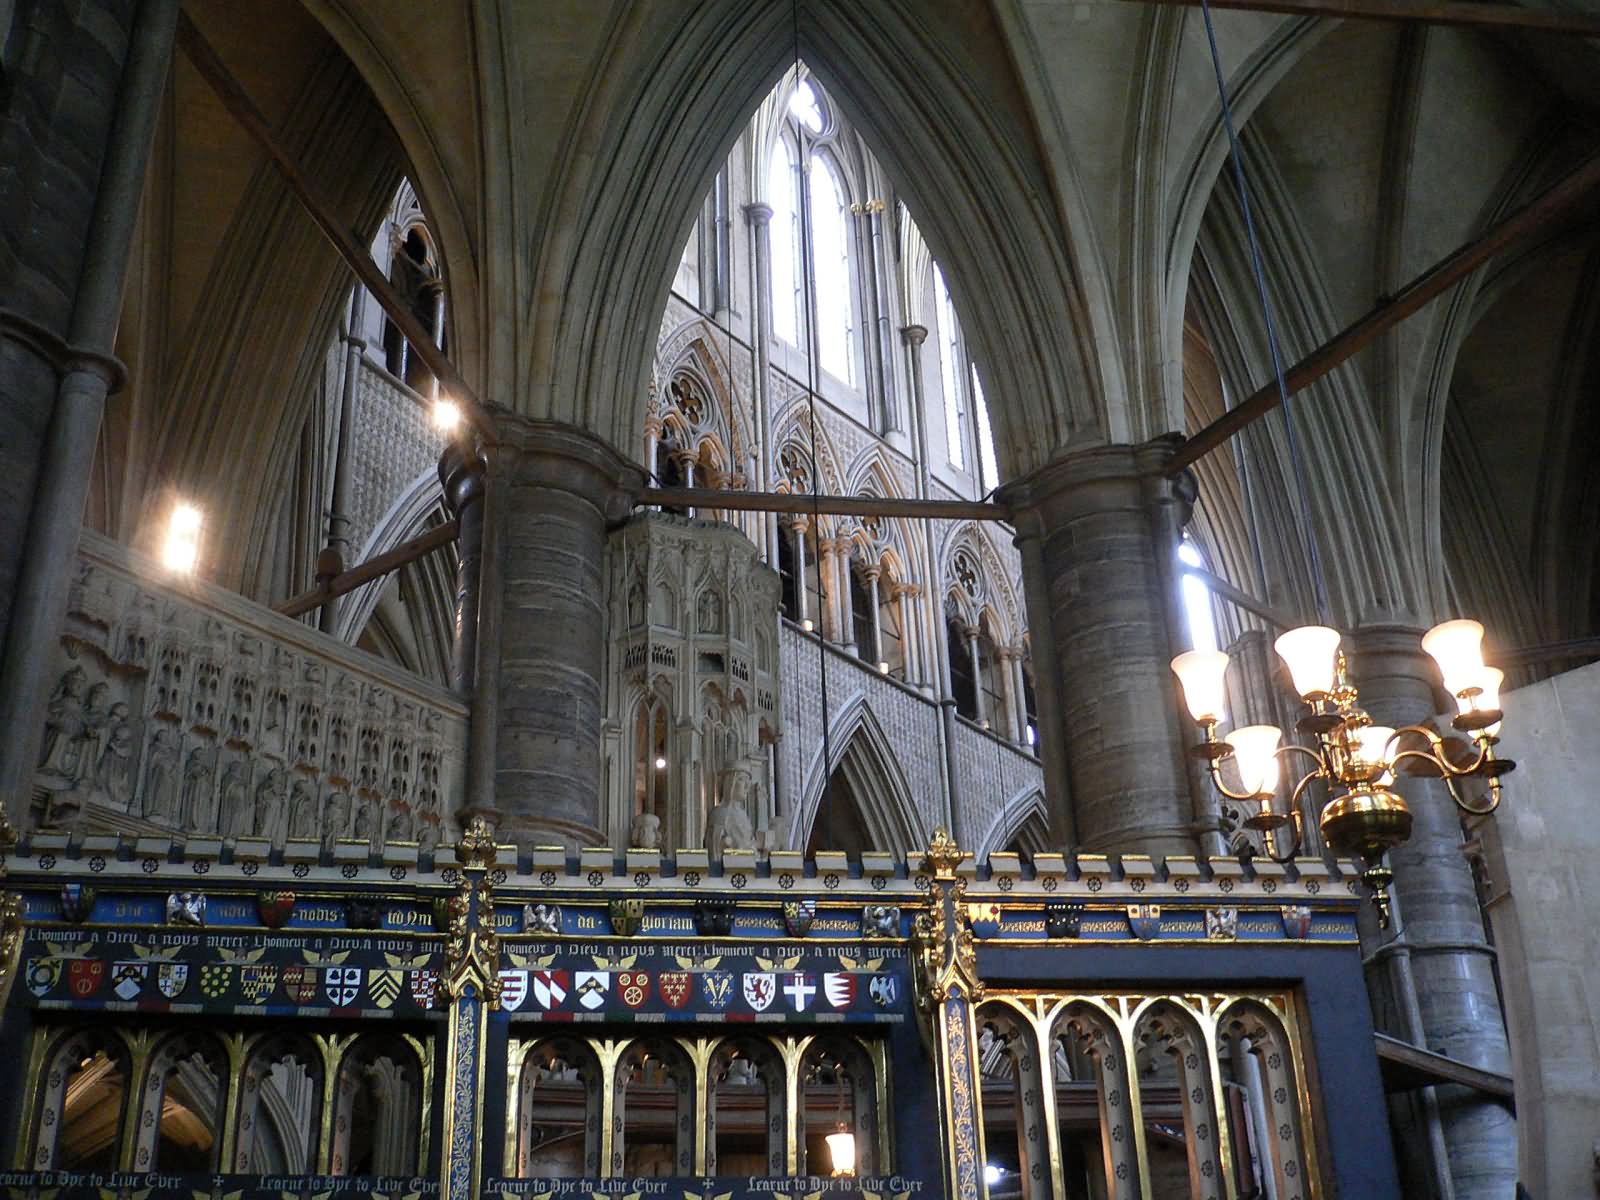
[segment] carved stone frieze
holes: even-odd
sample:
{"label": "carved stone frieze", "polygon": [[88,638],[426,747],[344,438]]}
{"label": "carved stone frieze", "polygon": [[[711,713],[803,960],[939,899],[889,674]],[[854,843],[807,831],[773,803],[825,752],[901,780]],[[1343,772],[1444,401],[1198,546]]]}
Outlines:
{"label": "carved stone frieze", "polygon": [[148,561],[86,531],[62,636],[57,678],[47,708],[29,818],[31,828],[269,839],[365,838],[377,848],[387,841],[416,842],[428,850],[440,841],[446,794],[457,794],[464,761],[465,711],[451,695],[210,585],[172,580]]}

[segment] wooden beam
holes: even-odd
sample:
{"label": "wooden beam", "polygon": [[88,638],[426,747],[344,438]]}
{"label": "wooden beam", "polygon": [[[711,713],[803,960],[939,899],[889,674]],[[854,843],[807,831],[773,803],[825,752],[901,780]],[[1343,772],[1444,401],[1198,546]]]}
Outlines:
{"label": "wooden beam", "polygon": [[[1295,394],[1332,371],[1393,326],[1413,314],[1500,253],[1551,224],[1600,184],[1600,156],[1591,158],[1526,205],[1500,221],[1441,260],[1295,364],[1285,375],[1288,394]],[[1188,439],[1168,461],[1164,473],[1171,477],[1226,442],[1258,418],[1278,407],[1282,400],[1275,379]]]}
{"label": "wooden beam", "polygon": [[451,519],[419,536],[331,578],[327,583],[273,606],[275,611],[288,617],[298,617],[321,606],[328,601],[351,591],[456,540],[458,529],[456,522]]}
{"label": "wooden beam", "polygon": [[1459,1084],[1497,1098],[1514,1101],[1513,1080],[1508,1076],[1476,1067],[1430,1051],[1381,1033],[1374,1033],[1376,1049],[1387,1090],[1396,1091],[1442,1084]]}
{"label": "wooden beam", "polygon": [[[1208,0],[1211,8],[1283,13],[1288,15],[1414,22],[1452,26],[1525,29],[1576,36],[1600,36],[1600,16],[1573,11],[1528,8],[1516,4],[1451,2],[1447,0]],[[1201,0],[1132,0],[1138,2],[1200,7]]]}
{"label": "wooden beam", "polygon": [[1253,597],[1207,569],[1184,564],[1182,574],[1197,578],[1211,591],[1229,602],[1283,630],[1289,630],[1305,622],[1294,620],[1272,608],[1265,602]]}
{"label": "wooden beam", "polygon": [[963,519],[1010,522],[1014,516],[1010,507],[998,503],[948,500],[890,499],[867,496],[811,495],[807,493],[779,493],[680,487],[652,487],[644,490],[635,499],[635,506],[689,507],[733,511],[773,512],[806,515],[816,513],[834,515],[895,517],[909,519]]}
{"label": "wooden beam", "polygon": [[300,165],[279,142],[269,123],[189,17],[180,10],[176,39],[201,77],[212,87],[225,107],[270,159],[306,212],[382,308],[470,422],[485,433],[493,432],[489,417],[466,382],[411,311],[365,247],[312,188]]}

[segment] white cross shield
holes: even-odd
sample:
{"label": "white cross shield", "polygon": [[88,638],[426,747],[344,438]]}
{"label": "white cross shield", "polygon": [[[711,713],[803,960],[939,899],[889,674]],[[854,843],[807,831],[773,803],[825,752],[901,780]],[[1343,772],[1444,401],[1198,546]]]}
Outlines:
{"label": "white cross shield", "polygon": [[787,977],[783,990],[789,998],[796,1012],[804,1012],[817,991],[809,975],[803,972],[795,972]]}

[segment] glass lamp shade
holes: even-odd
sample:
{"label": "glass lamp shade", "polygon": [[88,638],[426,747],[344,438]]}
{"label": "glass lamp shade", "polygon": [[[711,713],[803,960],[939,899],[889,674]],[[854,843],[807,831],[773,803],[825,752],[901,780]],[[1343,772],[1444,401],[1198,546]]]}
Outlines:
{"label": "glass lamp shade", "polygon": [[831,1156],[834,1176],[853,1175],[855,1171],[856,1159],[856,1146],[854,1133],[842,1130],[826,1135],[825,1140]]}
{"label": "glass lamp shade", "polygon": [[1474,686],[1481,686],[1480,678],[1485,669],[1480,648],[1485,628],[1476,620],[1458,619],[1444,622],[1430,629],[1421,639],[1422,648],[1436,660],[1446,688],[1454,697]]}
{"label": "glass lamp shade", "polygon": [[1180,681],[1186,703],[1191,715],[1196,722],[1219,722],[1224,718],[1226,694],[1224,679],[1230,657],[1224,651],[1193,650],[1179,655],[1172,660],[1171,666]]}
{"label": "glass lamp shade", "polygon": [[1304,698],[1325,694],[1333,689],[1336,667],[1336,654],[1341,638],[1337,630],[1328,627],[1312,625],[1290,630],[1276,639],[1274,647],[1289,669],[1297,693]]}
{"label": "glass lamp shade", "polygon": [[[1477,711],[1497,711],[1501,710],[1500,689],[1505,675],[1500,669],[1486,666],[1480,672],[1474,682],[1479,691],[1477,695],[1466,698],[1457,697],[1458,708],[1463,715]],[[1503,722],[1497,721],[1485,728],[1484,732],[1491,737],[1498,736]]]}
{"label": "glass lamp shade", "polygon": [[1276,791],[1279,777],[1279,762],[1276,754],[1281,738],[1281,729],[1271,725],[1252,725],[1238,728],[1228,734],[1224,739],[1233,750],[1235,763],[1245,791],[1256,796],[1270,795]]}
{"label": "glass lamp shade", "polygon": [[1393,783],[1392,767],[1399,748],[1393,740],[1395,728],[1378,725],[1367,725],[1352,731],[1356,743],[1354,757],[1370,770],[1382,766],[1381,774],[1369,775],[1369,781],[1380,786],[1387,786]]}

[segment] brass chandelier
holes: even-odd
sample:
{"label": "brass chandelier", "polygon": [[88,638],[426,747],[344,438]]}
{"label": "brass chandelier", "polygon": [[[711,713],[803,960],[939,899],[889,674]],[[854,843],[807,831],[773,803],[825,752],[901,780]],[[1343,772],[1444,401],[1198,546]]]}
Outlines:
{"label": "brass chandelier", "polygon": [[[1326,844],[1338,854],[1360,857],[1382,928],[1389,926],[1390,910],[1387,888],[1393,873],[1382,861],[1386,852],[1409,839],[1414,818],[1404,799],[1392,789],[1396,772],[1442,779],[1458,808],[1477,817],[1494,811],[1501,799],[1501,777],[1516,765],[1494,753],[1503,716],[1498,695],[1504,672],[1482,662],[1482,624],[1465,619],[1440,623],[1421,637],[1422,648],[1433,657],[1458,708],[1451,725],[1469,738],[1472,749],[1464,752],[1428,726],[1378,726],[1360,706],[1357,689],[1349,680],[1339,631],[1317,624],[1289,630],[1274,642],[1307,709],[1296,725],[1309,744],[1282,744],[1282,730],[1271,724],[1246,725],[1217,737],[1225,712],[1227,653],[1199,649],[1178,655],[1172,663],[1190,713],[1204,737],[1190,752],[1205,761],[1214,787],[1231,800],[1260,804],[1244,825],[1262,833],[1267,852],[1277,862],[1288,862],[1301,848],[1301,800],[1310,785],[1321,779],[1330,793],[1321,810],[1319,826]],[[1310,767],[1293,785],[1285,808],[1277,807],[1283,763],[1298,754]],[[1459,782],[1469,777],[1484,781],[1487,796],[1480,802],[1467,799]],[[1275,848],[1278,829],[1291,831],[1291,846],[1281,854]],[[1232,762],[1239,785],[1231,787],[1222,768]]]}

